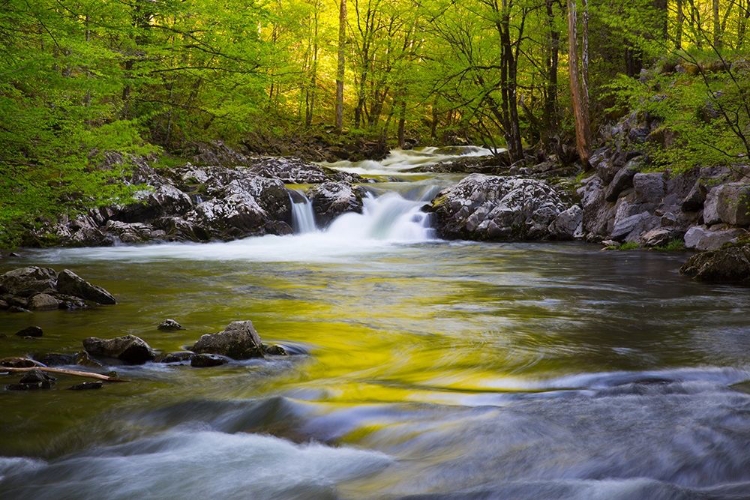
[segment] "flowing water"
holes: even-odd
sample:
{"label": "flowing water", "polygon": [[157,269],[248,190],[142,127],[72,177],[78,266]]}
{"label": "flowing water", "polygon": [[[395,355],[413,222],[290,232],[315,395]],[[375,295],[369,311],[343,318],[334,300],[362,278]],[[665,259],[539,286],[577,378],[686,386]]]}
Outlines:
{"label": "flowing water", "polygon": [[[648,252],[607,252],[582,244],[491,244],[437,241],[420,209],[426,188],[403,186],[400,193],[368,198],[364,215],[345,215],[328,229],[290,236],[253,238],[228,243],[164,245],[26,252],[21,260],[2,263],[2,271],[28,263],[70,269],[116,294],[120,304],[91,310],[2,316],[0,347],[4,355],[79,349],[83,337],[136,334],[163,352],[177,351],[234,320],[251,319],[265,342],[285,344],[298,355],[240,362],[208,369],[150,364],[140,367],[113,367],[128,382],[85,393],[63,390],[77,381],[60,376],[55,390],[30,393],[0,392],[0,499],[250,498],[255,499],[386,498],[617,499],[750,499],[750,290],[697,284],[677,274],[685,255]],[[12,333],[30,324],[42,326],[46,336],[36,340],[17,339]],[[160,333],[155,326],[167,317],[180,321],[187,330]],[[0,376],[0,383],[14,383],[18,376]]]}

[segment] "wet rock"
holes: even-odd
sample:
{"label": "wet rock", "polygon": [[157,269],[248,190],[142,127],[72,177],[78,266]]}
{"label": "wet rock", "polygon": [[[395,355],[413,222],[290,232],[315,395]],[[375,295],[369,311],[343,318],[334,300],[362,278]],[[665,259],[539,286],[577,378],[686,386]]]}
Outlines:
{"label": "wet rock", "polygon": [[91,358],[87,351],[81,351],[75,355],[74,364],[87,367],[94,368],[101,368],[105,365]]}
{"label": "wet rock", "polygon": [[185,218],[190,223],[202,227],[206,232],[214,237],[226,240],[248,236],[264,234],[265,225],[268,218],[266,213],[258,204],[254,197],[245,191],[236,191],[223,198],[210,200],[199,204]]}
{"label": "wet rock", "polygon": [[264,353],[268,355],[281,356],[288,356],[289,354],[286,349],[282,346],[277,344],[269,345],[263,344],[262,347]]}
{"label": "wet rock", "polygon": [[559,214],[549,227],[550,235],[559,240],[569,240],[581,238],[583,234],[582,224],[583,220],[583,209],[577,205],[575,205]]}
{"label": "wet rock", "polygon": [[189,362],[195,354],[193,352],[185,351],[180,352],[169,353],[160,360],[161,363],[169,364],[174,363],[180,363]]}
{"label": "wet rock", "polygon": [[192,367],[199,368],[213,367],[223,365],[228,363],[229,361],[226,357],[212,354],[196,354],[190,359],[190,364]]}
{"label": "wet rock", "polygon": [[8,357],[0,359],[0,367],[19,368],[27,368],[45,366],[39,362],[29,358],[19,357]]}
{"label": "wet rock", "polygon": [[87,308],[88,304],[81,298],[70,295],[56,294],[55,297],[60,301],[59,308],[67,310],[75,310]]}
{"label": "wet rock", "polygon": [[167,319],[160,323],[157,327],[158,330],[165,331],[173,331],[182,330],[183,328],[178,322],[173,319]]}
{"label": "wet rock", "polygon": [[99,286],[93,285],[81,278],[72,271],[65,269],[59,274],[57,282],[57,288],[60,293],[71,295],[95,302],[99,304],[116,304],[115,298],[108,292]]}
{"label": "wet rock", "polygon": [[531,179],[501,177],[472,174],[453,187],[443,191],[433,200],[431,210],[437,215],[437,231],[441,237],[449,239],[459,238],[477,240],[492,240],[496,241],[544,239],[550,236],[549,227],[566,208],[555,189],[545,182]]}
{"label": "wet rock", "polygon": [[716,283],[727,283],[750,284],[750,246],[746,245],[739,246],[728,246],[717,250],[700,253],[692,256],[680,269],[681,273],[694,278],[700,281]]}
{"label": "wet rock", "polygon": [[688,249],[692,249],[704,251],[717,250],[725,244],[735,242],[740,238],[749,234],[742,229],[736,228],[713,230],[704,226],[694,226],[689,229],[684,236],[685,246]]}
{"label": "wet rock", "polygon": [[240,360],[258,357],[263,357],[262,344],[261,340],[251,321],[236,321],[227,326],[225,330],[219,333],[203,335],[189,350],[199,354],[217,354]]}
{"label": "wet rock", "polygon": [[360,187],[343,182],[327,182],[313,187],[307,192],[307,197],[311,201],[317,227],[325,228],[337,217],[348,212],[362,213],[363,201],[365,194],[364,190]]}
{"label": "wet rock", "polygon": [[48,354],[34,355],[34,359],[44,365],[49,366],[57,366],[72,365],[76,364],[76,355],[72,354],[52,353],[46,353]]}
{"label": "wet rock", "polygon": [[95,337],[91,337],[84,339],[83,344],[85,351],[92,356],[116,359],[125,363],[134,365],[138,364],[142,364],[155,359],[155,353],[146,342],[138,337],[131,335],[109,339],[104,339]]}
{"label": "wet rock", "polygon": [[16,336],[25,337],[43,337],[43,331],[41,327],[35,326],[30,326],[15,333]]}
{"label": "wet rock", "polygon": [[30,390],[49,389],[56,383],[56,378],[44,373],[40,370],[31,370],[22,377],[18,384],[13,384],[6,386],[6,390],[26,391]]}
{"label": "wet rock", "polygon": [[34,310],[53,310],[57,309],[61,306],[62,302],[56,298],[50,295],[45,293],[41,293],[33,296],[29,299],[28,304],[29,309]]}
{"label": "wet rock", "polygon": [[99,381],[92,381],[88,382],[85,382],[78,384],[72,386],[67,389],[71,390],[79,391],[90,390],[97,390],[103,388],[103,382]]}
{"label": "wet rock", "polygon": [[30,313],[31,311],[22,307],[18,306],[12,306],[8,308],[8,312],[15,313]]}
{"label": "wet rock", "polygon": [[593,176],[584,180],[582,186],[576,191],[581,198],[581,203],[583,210],[583,230],[589,239],[595,239],[605,237],[609,234],[613,225],[613,221],[616,209],[614,204],[605,200],[605,190],[603,182],[598,176]]}
{"label": "wet rock", "polygon": [[58,279],[57,274],[53,269],[31,266],[10,271],[0,276],[0,293],[7,293],[16,296],[25,297],[29,297],[38,293],[54,293],[56,284]]}
{"label": "wet rock", "polygon": [[71,220],[65,216],[56,224],[47,230],[50,234],[51,233],[60,245],[71,247],[98,246],[111,246],[113,243],[113,239],[99,228],[97,223],[93,216],[83,215]]}
{"label": "wet rock", "polygon": [[0,310],[7,310],[10,306],[10,305],[7,301],[0,299]]}

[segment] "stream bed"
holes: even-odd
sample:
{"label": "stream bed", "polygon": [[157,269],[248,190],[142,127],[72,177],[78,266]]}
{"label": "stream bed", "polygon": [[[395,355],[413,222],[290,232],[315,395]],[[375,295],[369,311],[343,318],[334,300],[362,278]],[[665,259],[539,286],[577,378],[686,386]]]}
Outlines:
{"label": "stream bed", "polygon": [[[300,355],[239,362],[207,369],[152,363],[139,367],[112,367],[129,382],[83,392],[63,390],[77,381],[60,376],[56,389],[31,393],[0,391],[0,499],[252,498],[257,499],[479,498],[528,499],[750,499],[750,289],[696,284],[677,272],[686,255],[651,252],[601,252],[598,246],[575,243],[498,244],[436,241],[425,220],[411,213],[420,201],[379,197],[365,215],[336,221],[330,230],[281,237],[269,236],[224,243],[27,251],[21,259],[0,263],[0,273],[27,264],[69,269],[116,295],[119,305],[80,311],[2,315],[0,350],[3,356],[79,350],[83,338],[137,335],[162,352],[177,351],[236,320],[252,320],[264,342],[287,345]],[[12,334],[34,323],[46,332],[42,339],[26,340]],[[166,318],[176,318],[186,330],[161,332],[155,327]],[[5,375],[0,384],[14,383],[18,377]]]}

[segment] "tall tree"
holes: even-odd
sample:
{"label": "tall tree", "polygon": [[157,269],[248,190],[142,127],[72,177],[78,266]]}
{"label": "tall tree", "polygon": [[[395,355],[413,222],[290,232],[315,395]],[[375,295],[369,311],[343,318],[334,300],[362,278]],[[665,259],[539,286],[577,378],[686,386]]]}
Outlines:
{"label": "tall tree", "polygon": [[586,0],[584,0],[583,49],[583,62],[579,64],[580,59],[578,47],[578,21],[576,0],[568,0],[568,42],[569,74],[572,102],[575,120],[576,149],[584,168],[588,170],[590,166],[589,162],[591,143],[588,86],[587,82],[588,52],[588,13]]}
{"label": "tall tree", "polygon": [[340,0],[339,13],[339,22],[337,60],[336,83],[335,123],[336,130],[342,130],[343,126],[344,94],[345,63],[346,59],[347,5],[347,0]]}

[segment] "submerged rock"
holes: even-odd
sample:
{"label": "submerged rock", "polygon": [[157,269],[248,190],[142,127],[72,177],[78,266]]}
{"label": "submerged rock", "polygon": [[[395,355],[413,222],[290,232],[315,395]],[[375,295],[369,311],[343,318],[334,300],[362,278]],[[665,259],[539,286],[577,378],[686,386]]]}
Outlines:
{"label": "submerged rock", "polygon": [[190,362],[193,356],[195,356],[194,352],[184,351],[179,352],[170,353],[165,356],[161,359],[159,361],[166,364]]}
{"label": "submerged rock", "polygon": [[90,337],[83,340],[83,345],[86,352],[92,356],[117,359],[127,364],[142,364],[155,359],[155,353],[147,343],[138,337],[131,335],[109,339],[105,339],[94,337]]}
{"label": "submerged rock", "polygon": [[37,326],[30,326],[15,333],[16,336],[25,337],[43,337],[43,331],[41,327]]}
{"label": "submerged rock", "polygon": [[223,365],[229,362],[228,358],[223,356],[212,354],[196,354],[191,357],[190,364],[192,367],[199,368],[213,367]]}
{"label": "submerged rock", "polygon": [[536,240],[550,237],[550,226],[557,218],[567,208],[554,188],[545,182],[532,179],[499,177],[480,174],[472,174],[464,179],[455,186],[441,192],[432,202],[431,209],[437,215],[437,232],[442,238],[451,239],[491,240],[497,241],[520,240]]}
{"label": "submerged rock", "polygon": [[34,355],[34,359],[39,362],[47,366],[56,366],[71,365],[76,364],[76,354],[48,353],[46,354]]}
{"label": "submerged rock", "polygon": [[89,382],[85,382],[78,384],[72,386],[67,389],[71,390],[79,391],[86,390],[97,390],[103,387],[103,381],[91,381]]}
{"label": "submerged rock", "polygon": [[9,357],[0,359],[0,367],[19,368],[27,368],[38,367],[45,366],[39,362],[29,358],[19,357]]}
{"label": "submerged rock", "polygon": [[214,334],[205,334],[189,349],[198,354],[217,354],[239,360],[261,357],[263,357],[262,343],[260,338],[251,321],[235,321],[228,325],[224,331]]}

